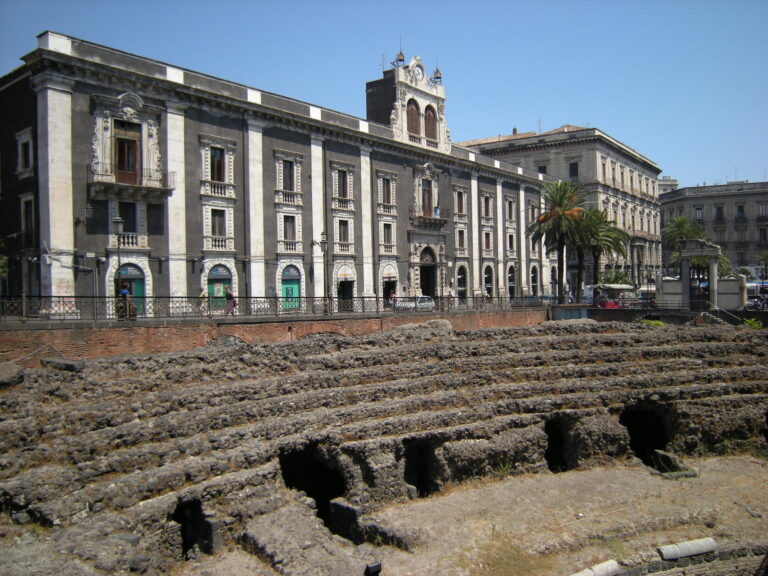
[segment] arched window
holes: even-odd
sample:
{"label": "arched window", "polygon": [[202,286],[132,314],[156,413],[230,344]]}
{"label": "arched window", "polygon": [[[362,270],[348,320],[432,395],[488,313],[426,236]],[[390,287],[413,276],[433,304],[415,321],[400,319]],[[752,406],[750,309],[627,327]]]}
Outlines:
{"label": "arched window", "polygon": [[490,297],[493,296],[494,291],[493,290],[493,270],[491,266],[487,266],[484,271],[484,284],[485,294]]}
{"label": "arched window", "polygon": [[508,293],[510,298],[514,298],[516,295],[516,272],[514,266],[510,266],[508,270]]}
{"label": "arched window", "polygon": [[429,140],[437,141],[437,122],[435,110],[431,106],[427,106],[424,113],[425,137]]}
{"label": "arched window", "polygon": [[460,300],[465,300],[467,296],[467,270],[465,266],[460,266],[457,273],[457,295]]}
{"label": "arched window", "polygon": [[531,266],[531,272],[530,276],[531,280],[531,296],[538,296],[539,292],[539,277],[538,270],[537,266]]}
{"label": "arched window", "polygon": [[415,100],[409,100],[407,107],[407,128],[409,133],[415,135],[421,135],[420,122],[420,112],[419,107]]}

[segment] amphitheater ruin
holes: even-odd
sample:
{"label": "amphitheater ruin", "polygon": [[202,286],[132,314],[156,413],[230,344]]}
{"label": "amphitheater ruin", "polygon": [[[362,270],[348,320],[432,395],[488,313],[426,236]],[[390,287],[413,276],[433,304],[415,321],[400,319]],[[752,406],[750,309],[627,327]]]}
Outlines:
{"label": "amphitheater ruin", "polygon": [[[0,389],[0,573],[12,575],[196,574],[315,575],[374,574],[380,561],[383,575],[481,574],[460,561],[458,548],[451,569],[411,570],[397,564],[396,555],[417,557],[424,542],[394,521],[412,507],[453,497],[471,501],[461,486],[513,486],[501,502],[515,500],[515,481],[545,493],[556,479],[581,474],[582,486],[608,485],[624,466],[639,469],[652,481],[686,488],[696,471],[686,468],[686,459],[735,454],[752,454],[733,463],[756,469],[757,482],[768,480],[765,456],[768,437],[768,340],[766,331],[722,325],[655,326],[641,323],[565,321],[518,328],[456,331],[443,320],[361,337],[321,334],[282,344],[249,344],[230,338],[189,352],[89,360],[20,370]],[[709,574],[756,574],[768,537],[751,536],[746,541],[718,542],[729,554],[708,554]],[[753,534],[768,534],[768,491],[751,490],[729,499],[750,498],[744,522],[754,526]],[[617,556],[618,574],[694,574],[673,563],[627,563]],[[244,569],[216,570],[214,558],[251,557]],[[708,523],[712,518],[690,514],[667,523]],[[651,530],[652,518],[617,537]],[[528,573],[571,574],[588,567],[574,564],[572,570]],[[447,525],[451,513],[439,512]]]}

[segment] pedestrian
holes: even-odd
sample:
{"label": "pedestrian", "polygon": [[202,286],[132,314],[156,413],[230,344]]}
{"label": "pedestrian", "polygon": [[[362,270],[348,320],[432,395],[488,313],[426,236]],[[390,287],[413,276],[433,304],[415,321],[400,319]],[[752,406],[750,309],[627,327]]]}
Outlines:
{"label": "pedestrian", "polygon": [[124,319],[128,317],[131,303],[131,295],[128,282],[123,281],[120,288],[119,292],[118,311],[117,309],[119,319]]}
{"label": "pedestrian", "polygon": [[236,301],[234,295],[228,285],[226,288],[226,310],[225,315],[230,315],[230,314],[234,316],[234,310],[236,305]]}
{"label": "pedestrian", "polygon": [[201,291],[199,295],[198,306],[199,304],[199,312],[201,317],[207,315],[210,317],[209,301],[208,296],[208,292],[205,287]]}

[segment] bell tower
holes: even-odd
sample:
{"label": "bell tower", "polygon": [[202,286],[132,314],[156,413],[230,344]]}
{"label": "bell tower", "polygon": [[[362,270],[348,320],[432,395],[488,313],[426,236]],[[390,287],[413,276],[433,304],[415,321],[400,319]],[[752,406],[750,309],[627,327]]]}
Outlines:
{"label": "bell tower", "polygon": [[442,75],[439,68],[429,77],[419,56],[414,56],[406,66],[404,53],[399,52],[390,69],[384,71],[382,79],[366,83],[367,111],[367,120],[391,127],[396,140],[448,153],[451,149],[450,135],[445,117],[445,92],[442,83]]}

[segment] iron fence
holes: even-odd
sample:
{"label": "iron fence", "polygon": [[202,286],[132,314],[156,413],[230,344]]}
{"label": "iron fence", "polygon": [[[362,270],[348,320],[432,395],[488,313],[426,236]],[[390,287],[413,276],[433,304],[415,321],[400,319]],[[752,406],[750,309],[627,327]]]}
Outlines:
{"label": "iron fence", "polygon": [[541,307],[552,300],[545,297],[502,298],[484,297],[437,297],[433,299],[434,306],[405,307],[394,306],[392,301],[376,297],[331,298],[321,297],[257,297],[237,298],[235,307],[229,308],[225,298],[211,297],[133,297],[127,300],[120,297],[58,296],[22,296],[0,296],[0,321],[133,321],[146,319],[193,318],[277,318],[289,316],[308,316],[386,314],[402,315],[438,313],[460,311],[493,311],[531,307]]}

